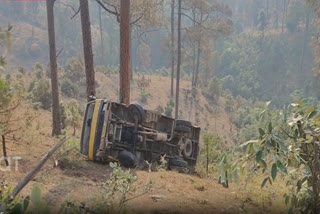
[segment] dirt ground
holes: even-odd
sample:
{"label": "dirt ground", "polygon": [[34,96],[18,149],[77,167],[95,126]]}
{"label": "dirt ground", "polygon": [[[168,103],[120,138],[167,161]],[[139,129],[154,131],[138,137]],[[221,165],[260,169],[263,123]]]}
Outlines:
{"label": "dirt ground", "polygon": [[[259,188],[260,184],[254,183],[247,186],[231,184],[228,188],[224,188],[219,184],[215,178],[201,178],[196,175],[185,174],[174,171],[167,171],[149,172],[146,170],[136,170],[132,171],[138,178],[137,185],[137,190],[133,195],[129,195],[129,199],[140,194],[139,190],[147,181],[151,180],[153,184],[151,190],[144,195],[128,201],[125,205],[125,213],[286,213],[282,204],[282,194],[276,190],[281,186],[275,185],[268,189],[268,192]],[[36,185],[40,187],[44,199],[48,204],[52,213],[60,213],[61,205],[71,201],[87,206],[94,210],[96,205],[104,202],[104,192],[102,186],[108,179],[112,170],[108,165],[91,162],[88,161],[73,150],[70,154],[63,154],[63,158],[60,159],[57,167],[54,166],[54,158],[50,159],[44,167],[39,173],[26,187],[21,193],[21,195],[26,195],[31,193],[31,189]],[[4,173],[4,177],[14,185],[29,172],[36,163],[44,155],[51,145],[48,145],[42,148],[31,145],[30,153],[25,155],[19,162],[19,170]],[[114,213],[118,213],[117,204],[114,204]],[[36,154],[33,151],[39,150]],[[15,148],[19,147],[15,144]]]}

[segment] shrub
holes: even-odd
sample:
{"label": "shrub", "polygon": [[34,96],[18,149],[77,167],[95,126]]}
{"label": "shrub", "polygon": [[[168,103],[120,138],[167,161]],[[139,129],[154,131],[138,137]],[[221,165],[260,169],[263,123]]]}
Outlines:
{"label": "shrub", "polygon": [[34,87],[31,89],[30,96],[31,99],[34,104],[38,105],[38,103],[40,104],[39,107],[45,110],[47,110],[51,108],[52,102],[52,98],[51,89],[49,81],[44,79],[40,79],[34,83]]}
{"label": "shrub", "polygon": [[174,106],[174,104],[173,100],[170,99],[168,103],[167,104],[167,105],[164,110],[164,112],[166,116],[170,116],[171,118]]}
{"label": "shrub", "polygon": [[61,87],[61,91],[63,94],[64,95],[68,97],[74,97],[78,95],[78,91],[79,91],[78,87],[74,84],[68,79],[66,79],[62,81]]}
{"label": "shrub", "polygon": [[139,99],[142,104],[146,104],[148,100],[149,97],[151,96],[150,93],[148,93],[143,90],[142,92],[141,90],[140,97]]}
{"label": "shrub", "polygon": [[217,135],[209,133],[205,133],[204,138],[204,145],[201,150],[200,153],[199,161],[196,168],[197,173],[201,176],[205,176],[205,175],[209,176],[216,173],[217,166],[223,155],[226,150],[226,148],[223,143],[223,140]]}
{"label": "shrub", "polygon": [[159,104],[155,110],[157,113],[162,114],[164,111],[163,107],[160,105]]}

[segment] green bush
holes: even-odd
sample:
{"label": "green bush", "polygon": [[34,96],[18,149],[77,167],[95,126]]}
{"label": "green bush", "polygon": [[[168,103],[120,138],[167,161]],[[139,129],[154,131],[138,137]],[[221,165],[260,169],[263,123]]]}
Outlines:
{"label": "green bush", "polygon": [[204,145],[201,149],[200,152],[200,156],[197,164],[196,171],[201,177],[213,175],[217,172],[217,166],[224,154],[227,149],[223,142],[223,140],[217,135],[209,133],[205,133],[204,136]]}
{"label": "green bush", "polygon": [[170,99],[166,106],[164,110],[164,112],[166,116],[170,116],[171,118],[173,110],[174,106],[174,104],[173,100]]}
{"label": "green bush", "polygon": [[146,104],[148,102],[148,98],[151,96],[150,93],[148,93],[143,90],[142,92],[141,90],[140,97],[139,99],[142,104]]}
{"label": "green bush", "polygon": [[159,104],[155,110],[157,113],[162,114],[164,111],[163,107],[160,105]]}
{"label": "green bush", "polygon": [[41,108],[45,110],[49,110],[51,108],[52,102],[52,97],[50,84],[48,80],[44,79],[39,79],[41,80],[35,81],[33,88],[29,86],[30,94],[30,96],[29,96],[34,104],[35,107],[39,106]]}
{"label": "green bush", "polygon": [[68,79],[66,79],[62,81],[61,87],[61,91],[63,94],[64,95],[68,97],[76,97],[78,94],[79,88]]}

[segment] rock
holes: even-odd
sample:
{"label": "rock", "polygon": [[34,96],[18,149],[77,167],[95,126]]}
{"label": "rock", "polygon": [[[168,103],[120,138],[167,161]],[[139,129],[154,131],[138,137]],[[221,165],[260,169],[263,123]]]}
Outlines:
{"label": "rock", "polygon": [[156,202],[160,201],[166,198],[165,196],[161,195],[151,195],[150,198],[154,200]]}

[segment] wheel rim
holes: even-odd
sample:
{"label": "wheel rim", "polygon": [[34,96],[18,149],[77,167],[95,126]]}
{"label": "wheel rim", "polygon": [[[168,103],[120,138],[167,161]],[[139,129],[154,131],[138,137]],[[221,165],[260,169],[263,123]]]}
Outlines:
{"label": "wheel rim", "polygon": [[193,149],[192,146],[192,141],[190,139],[186,139],[184,148],[183,153],[185,157],[191,157]]}

